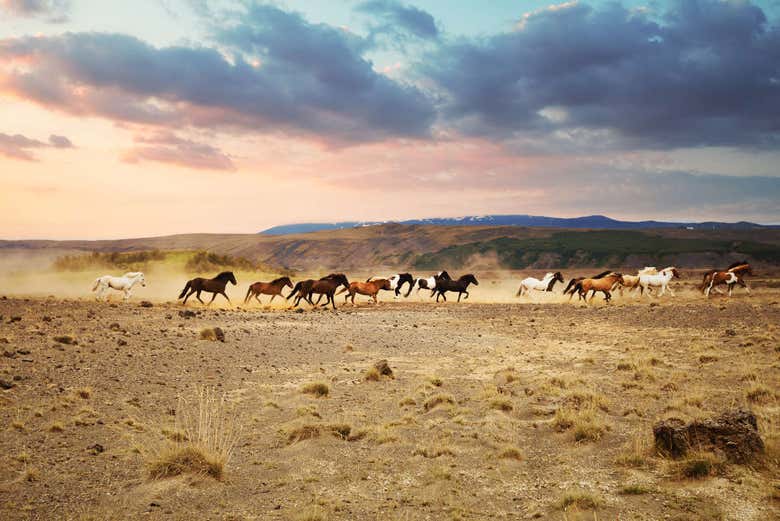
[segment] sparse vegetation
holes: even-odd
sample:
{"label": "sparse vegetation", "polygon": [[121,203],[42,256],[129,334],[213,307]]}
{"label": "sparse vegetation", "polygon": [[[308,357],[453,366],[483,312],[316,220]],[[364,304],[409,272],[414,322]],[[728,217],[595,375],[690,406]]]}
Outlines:
{"label": "sparse vegetation", "polygon": [[149,251],[127,252],[111,252],[105,253],[99,252],[77,255],[68,255],[59,257],[54,261],[53,268],[57,271],[83,271],[99,269],[133,271],[142,271],[147,268],[150,262],[166,260],[166,253],[157,250]]}
{"label": "sparse vegetation", "polygon": [[572,490],[565,493],[558,502],[559,508],[565,511],[572,507],[585,510],[596,510],[602,503],[601,498],[596,494],[583,490]]}
{"label": "sparse vegetation", "polygon": [[455,403],[454,399],[451,395],[447,394],[437,394],[427,399],[424,403],[424,407],[426,411],[430,411],[440,405],[446,404],[450,405]]}
{"label": "sparse vegetation", "polygon": [[749,388],[746,392],[746,398],[751,402],[761,404],[769,402],[773,398],[773,394],[772,390],[768,387],[762,384],[755,384]]}
{"label": "sparse vegetation", "polygon": [[694,452],[687,455],[681,460],[674,462],[674,466],[677,472],[681,477],[693,479],[701,479],[721,472],[725,465],[723,459],[710,452]]}
{"label": "sparse vegetation", "polygon": [[325,397],[329,395],[329,388],[327,384],[322,382],[314,382],[306,384],[301,388],[301,392],[305,394],[310,394],[316,397]]}

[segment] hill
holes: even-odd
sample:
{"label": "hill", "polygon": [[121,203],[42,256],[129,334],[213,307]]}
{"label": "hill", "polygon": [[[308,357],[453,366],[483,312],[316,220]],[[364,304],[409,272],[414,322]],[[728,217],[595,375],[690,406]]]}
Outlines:
{"label": "hill", "polygon": [[[686,223],[680,222],[642,221],[622,221],[599,215],[595,215],[572,218],[562,218],[526,215],[489,215],[485,216],[469,216],[450,218],[413,219],[398,222],[398,224],[415,225],[460,226],[506,226],[547,227],[581,229],[643,229],[680,228],[702,230],[747,230],[773,227],[744,221],[735,223],[715,222]],[[287,224],[273,227],[259,233],[267,235],[283,235],[318,231],[343,229],[388,224],[387,222],[345,221],[344,222]]]}
{"label": "hill", "polygon": [[557,268],[600,266],[639,266],[651,264],[676,265],[682,267],[721,266],[742,257],[763,265],[780,265],[780,229],[726,230],[694,230],[671,228],[644,230],[581,230],[508,226],[452,226],[387,224],[382,225],[279,236],[256,234],[194,234],[132,239],[93,241],[0,241],[0,254],[5,258],[15,255],[29,264],[31,258],[45,256],[53,260],[59,255],[83,252],[182,251],[207,250],[218,254],[246,258],[258,264],[301,271],[431,269],[457,269],[472,267],[483,269]]}

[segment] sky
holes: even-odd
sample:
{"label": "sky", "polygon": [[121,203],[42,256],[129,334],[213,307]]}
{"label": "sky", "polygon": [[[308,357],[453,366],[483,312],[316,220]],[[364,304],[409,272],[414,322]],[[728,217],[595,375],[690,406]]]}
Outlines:
{"label": "sky", "polygon": [[291,0],[275,2],[243,0],[0,0],[0,238],[93,239],[151,236],[193,232],[252,233],[277,224],[345,220],[383,220],[511,213],[568,217],[599,214],[625,220],[740,221],[780,224],[780,0],[508,1]]}

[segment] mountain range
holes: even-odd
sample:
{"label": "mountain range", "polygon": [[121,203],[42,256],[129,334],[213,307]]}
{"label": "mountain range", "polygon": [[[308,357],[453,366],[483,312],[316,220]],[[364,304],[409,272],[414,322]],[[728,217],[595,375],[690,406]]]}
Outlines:
{"label": "mountain range", "polygon": [[[484,216],[469,216],[449,218],[434,218],[397,221],[398,224],[411,225],[460,226],[498,226],[547,227],[577,229],[599,229],[614,230],[680,228],[699,230],[728,230],[778,228],[778,226],[764,225],[743,221],[732,223],[711,221],[705,222],[669,222],[649,220],[643,221],[625,221],[617,220],[601,215],[594,215],[571,218],[565,218],[525,215],[486,215]],[[329,230],[335,230],[387,224],[392,221],[342,221],[344,222],[287,224],[272,227],[258,233],[266,235],[287,235]]]}

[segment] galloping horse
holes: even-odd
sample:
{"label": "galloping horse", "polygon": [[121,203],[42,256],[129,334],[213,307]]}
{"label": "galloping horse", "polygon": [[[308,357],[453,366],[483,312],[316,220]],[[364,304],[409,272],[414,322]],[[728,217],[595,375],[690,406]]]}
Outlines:
{"label": "galloping horse", "polygon": [[592,291],[590,301],[594,298],[597,291],[604,292],[606,302],[611,301],[611,292],[615,285],[621,282],[624,277],[619,273],[609,272],[606,274],[601,274],[601,278],[584,278],[575,284],[574,290],[578,291],[579,297],[587,301],[587,295],[588,291]]}
{"label": "galloping horse", "polygon": [[289,277],[284,276],[269,282],[255,282],[249,286],[244,302],[246,304],[253,295],[259,304],[260,303],[259,294],[271,295],[270,304],[277,295],[283,297],[282,290],[285,287],[294,287]]}
{"label": "galloping horse", "polygon": [[385,278],[389,281],[390,287],[380,289],[390,290],[394,290],[396,297],[400,296],[401,290],[404,284],[409,283],[409,288],[404,297],[408,297],[412,290],[415,284],[415,281],[413,277],[410,273],[401,273],[399,274],[395,274],[388,277],[380,277],[376,276],[370,278],[365,282],[369,282]]}
{"label": "galloping horse", "polygon": [[[674,292],[668,285],[672,278],[680,278],[680,275],[678,271],[675,267],[668,267],[655,274],[644,274],[639,276],[639,282],[640,296],[643,295],[645,289],[649,289],[651,287],[660,287],[661,289],[658,295],[659,297],[663,295],[668,288],[671,295],[675,296]],[[650,296],[649,290],[647,295]]]}
{"label": "galloping horse", "polygon": [[[576,278],[572,278],[564,290],[564,295],[569,294],[569,302],[577,290],[576,285],[588,277],[578,277]],[[590,277],[590,279],[600,279],[614,272],[610,271],[605,271],[601,273],[594,276]],[[580,294],[579,299],[583,298],[582,294]]]}
{"label": "galloping horse", "polygon": [[215,277],[211,279],[199,278],[195,278],[188,281],[178,297],[178,299],[184,298],[183,304],[186,305],[187,299],[194,294],[199,301],[204,304],[200,297],[200,293],[204,291],[212,293],[212,298],[207,305],[211,304],[218,294],[222,294],[230,303],[230,298],[226,295],[225,290],[227,283],[230,282],[234,285],[238,284],[232,271],[226,271],[220,273]]}
{"label": "galloping horse", "polygon": [[339,290],[336,295],[346,292],[348,293],[345,297],[345,303],[351,296],[351,304],[355,304],[354,300],[356,294],[366,295],[372,298],[375,304],[378,304],[377,294],[381,290],[391,290],[391,284],[389,279],[374,279],[366,282],[351,282],[347,288]]}
{"label": "galloping horse", "polygon": [[435,294],[438,282],[444,280],[451,280],[451,278],[447,271],[442,271],[437,274],[427,278],[418,278],[415,284],[417,288],[417,294],[422,289],[427,289],[431,290],[430,298]]}
{"label": "galloping horse", "polygon": [[435,292],[437,293],[436,300],[438,303],[440,295],[445,301],[447,300],[445,294],[447,291],[458,292],[458,302],[460,302],[461,297],[464,293],[468,299],[469,293],[467,290],[469,284],[480,285],[473,274],[462,275],[458,280],[444,279],[438,279],[436,282]]}
{"label": "galloping horse", "polygon": [[[120,277],[116,277],[109,275],[105,275],[100,277],[95,280],[92,287],[92,292],[97,291],[96,299],[100,299],[109,288],[124,292],[124,300],[128,300],[131,295],[131,291],[134,286],[139,283],[145,288],[146,284],[143,272],[129,272]],[[108,295],[105,299],[108,300]]]}
{"label": "galloping horse", "polygon": [[564,279],[561,272],[549,272],[543,277],[542,281],[533,277],[528,277],[522,280],[516,296],[522,296],[523,292],[529,293],[532,290],[547,292],[552,292],[556,282],[564,283]]}
{"label": "galloping horse", "polygon": [[624,288],[628,289],[629,293],[639,287],[639,281],[641,275],[653,275],[659,273],[655,267],[645,267],[642,269],[637,271],[637,275],[623,275],[623,282],[619,286],[620,295],[622,296]]}
{"label": "galloping horse", "polygon": [[[318,305],[323,294],[327,297],[326,307],[328,302],[332,303],[333,308],[336,309],[334,295],[338,286],[343,285],[346,289],[350,286],[345,274],[340,274],[332,273],[318,280],[308,279],[297,283],[287,297],[288,300],[297,294],[296,300],[293,305],[296,306],[300,303],[301,299],[305,300],[312,306]],[[312,301],[311,295],[315,293],[320,295],[316,304]]]}
{"label": "galloping horse", "polygon": [[[703,281],[700,288],[708,297],[711,290],[722,292],[716,286],[726,283],[728,287],[728,293],[730,297],[734,285],[737,284],[745,288],[748,293],[751,291],[743,279],[744,275],[753,275],[752,269],[750,265],[747,261],[739,261],[731,264],[726,271],[721,271],[711,270],[704,274]],[[732,283],[727,281],[733,278],[727,275],[732,272],[735,276]]]}

